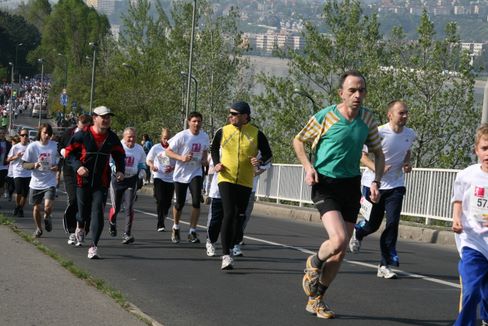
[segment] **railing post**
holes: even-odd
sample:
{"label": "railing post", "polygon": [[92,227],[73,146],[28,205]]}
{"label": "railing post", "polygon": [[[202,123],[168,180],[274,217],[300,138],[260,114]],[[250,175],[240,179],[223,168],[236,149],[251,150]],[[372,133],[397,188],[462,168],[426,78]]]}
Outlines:
{"label": "railing post", "polygon": [[279,204],[280,204],[280,184],[281,174],[281,170],[282,166],[280,164],[278,171],[278,178],[277,182],[278,180],[277,187],[277,196],[276,203]]}
{"label": "railing post", "polygon": [[[431,206],[432,194],[433,188],[432,190],[433,179],[433,175],[434,171],[430,171],[429,176],[428,194],[427,201],[427,211],[426,209],[427,214],[425,215],[432,215],[430,214]],[[425,219],[425,225],[430,225],[431,223],[431,219],[427,217]]]}

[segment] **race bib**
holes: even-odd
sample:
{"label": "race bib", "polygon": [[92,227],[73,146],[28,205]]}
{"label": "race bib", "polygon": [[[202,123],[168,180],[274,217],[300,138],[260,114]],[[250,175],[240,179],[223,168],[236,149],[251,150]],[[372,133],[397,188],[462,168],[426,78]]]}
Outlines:
{"label": "race bib", "polygon": [[476,222],[483,223],[488,221],[487,216],[488,218],[488,187],[472,186],[469,191],[470,191],[470,213],[467,219],[472,219],[478,221]]}
{"label": "race bib", "polygon": [[40,171],[49,171],[51,167],[52,163],[51,162],[51,157],[50,153],[41,153],[39,156],[39,161],[41,166],[39,168]]}
{"label": "race bib", "polygon": [[360,213],[366,221],[369,221],[373,205],[372,203],[367,200],[363,195],[360,200],[361,207],[360,208]]}

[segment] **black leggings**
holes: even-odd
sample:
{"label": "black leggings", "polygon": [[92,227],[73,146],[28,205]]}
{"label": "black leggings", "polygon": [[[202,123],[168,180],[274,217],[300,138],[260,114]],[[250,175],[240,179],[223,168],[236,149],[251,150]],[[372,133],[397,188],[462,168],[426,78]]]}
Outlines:
{"label": "black leggings", "polygon": [[229,255],[231,249],[238,239],[242,238],[243,229],[242,228],[245,217],[245,213],[252,189],[241,185],[225,182],[221,182],[218,184],[221,197],[223,210],[223,218],[221,230],[221,238],[223,253],[223,255]]}
{"label": "black leggings", "polygon": [[164,224],[164,220],[167,216],[169,210],[171,206],[171,202],[173,197],[175,188],[174,183],[166,182],[158,178],[154,178],[154,196],[156,200],[157,204],[157,210],[158,220]]}
{"label": "black leggings", "polygon": [[202,176],[196,176],[188,183],[182,183],[176,182],[174,183],[175,187],[176,199],[175,208],[177,211],[181,211],[185,204],[186,198],[186,194],[189,187],[192,198],[192,208],[200,208],[200,202],[202,187]]}
{"label": "black leggings", "polygon": [[94,245],[97,246],[104,226],[104,219],[103,215],[107,198],[108,190],[102,187],[94,189],[87,187],[82,188],[77,188],[78,212],[80,213],[76,216],[81,228],[85,227],[85,223],[91,218],[92,238]]}

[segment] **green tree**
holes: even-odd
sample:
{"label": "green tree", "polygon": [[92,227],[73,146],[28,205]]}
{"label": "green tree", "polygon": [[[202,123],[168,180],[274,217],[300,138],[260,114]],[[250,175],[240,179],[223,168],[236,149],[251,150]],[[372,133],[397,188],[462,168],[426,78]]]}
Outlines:
{"label": "green tree", "polygon": [[[350,69],[358,69],[368,77],[375,74],[379,69],[384,45],[379,30],[379,25],[375,16],[369,17],[363,15],[359,1],[329,1],[324,5],[323,20],[331,34],[323,34],[315,25],[307,24],[303,34],[305,45],[303,53],[288,52],[281,55],[289,57],[289,76],[285,78],[258,74],[258,81],[263,84],[265,91],[253,99],[257,109],[259,120],[270,140],[274,153],[275,160],[279,162],[293,162],[295,157],[291,144],[291,140],[305,124],[308,118],[315,109],[307,98],[296,94],[295,89],[299,89],[309,94],[321,106],[336,102],[338,98],[336,76]],[[377,79],[368,78],[368,90],[372,93],[376,88]]]}
{"label": "green tree", "polygon": [[399,98],[404,99],[410,107],[409,125],[416,130],[418,138],[414,146],[413,151],[415,165],[419,167],[459,168],[468,164],[471,160],[470,150],[472,143],[472,138],[480,116],[480,111],[475,108],[473,92],[474,84],[474,76],[470,62],[469,54],[461,49],[456,23],[448,23],[445,27],[443,39],[437,39],[433,23],[424,10],[417,31],[418,35],[416,40],[406,40],[400,28],[395,30],[392,39],[388,42],[389,52],[387,56],[389,69],[388,73],[383,73],[383,79],[387,81],[389,87],[385,88],[385,97],[390,99]]}
{"label": "green tree", "polygon": [[93,50],[89,43],[94,42],[101,46],[109,32],[110,26],[106,17],[97,13],[95,9],[89,7],[81,0],[60,0],[53,8],[52,12],[46,20],[42,33],[42,40],[41,45],[31,57],[32,62],[41,57],[45,59],[45,71],[52,72],[55,83],[52,90],[54,96],[50,96],[51,104],[58,104],[58,95],[64,86],[65,60],[57,54],[61,53],[67,61],[68,71],[68,92],[71,99],[76,100],[85,107],[88,107],[91,81],[91,60],[86,57],[92,58]]}
{"label": "green tree", "polygon": [[27,3],[22,2],[18,7],[16,11],[18,14],[23,16],[28,22],[36,27],[40,31],[42,31],[45,23],[51,12],[51,6],[48,0],[29,0],[29,2]]}
{"label": "green tree", "polygon": [[[8,67],[8,62],[15,62],[16,54],[17,51],[17,66],[15,70],[23,75],[34,73],[34,68],[26,63],[26,56],[28,52],[33,50],[40,39],[40,33],[35,27],[27,22],[22,16],[10,14],[6,12],[0,11],[0,67]],[[9,68],[3,71],[11,72]],[[0,78],[7,77],[4,75],[0,75]],[[10,79],[10,72],[9,74],[8,79]],[[23,44],[20,46],[17,44]]]}
{"label": "green tree", "polygon": [[[186,76],[180,72],[187,73],[188,65],[192,10],[192,3],[176,2],[168,13],[158,3],[142,0],[130,4],[129,11],[123,18],[123,27],[117,46],[104,47],[105,66],[99,68],[100,78],[98,95],[103,94],[104,101],[118,111],[113,125],[119,130],[128,125],[132,125],[154,136],[159,135],[161,127],[168,127],[174,132],[182,129],[185,111]],[[192,75],[198,82],[198,95],[196,109],[204,115],[205,130],[211,130],[221,126],[225,122],[226,114],[222,114],[233,99],[241,94],[241,90],[237,85],[241,84],[243,70],[246,62],[241,56],[242,49],[236,48],[240,38],[237,28],[237,13],[233,10],[227,17],[214,17],[210,6],[204,1],[199,1],[198,6]],[[195,84],[192,82],[190,111],[194,111],[194,103]]]}

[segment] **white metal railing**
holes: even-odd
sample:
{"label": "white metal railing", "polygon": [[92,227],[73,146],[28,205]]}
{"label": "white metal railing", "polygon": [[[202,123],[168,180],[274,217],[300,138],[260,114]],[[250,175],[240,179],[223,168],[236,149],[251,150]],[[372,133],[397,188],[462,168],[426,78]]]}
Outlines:
{"label": "white metal railing", "polygon": [[[402,215],[424,218],[426,224],[430,224],[431,219],[446,221],[451,221],[452,217],[452,206],[450,202],[452,191],[452,187],[458,170],[415,168],[412,172],[406,175],[406,194],[403,202]],[[301,165],[285,164],[273,164],[272,167],[261,175],[256,190],[256,195],[258,198],[267,198],[274,199],[278,204],[282,201],[287,201],[296,202],[300,207],[304,204],[312,204],[311,198],[311,187],[304,182],[304,171]]]}

